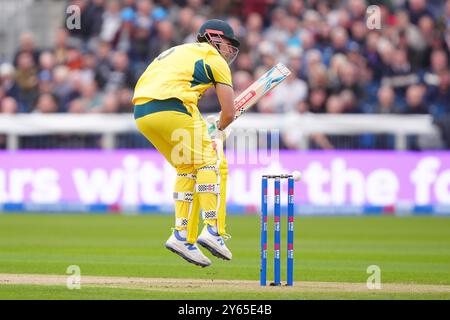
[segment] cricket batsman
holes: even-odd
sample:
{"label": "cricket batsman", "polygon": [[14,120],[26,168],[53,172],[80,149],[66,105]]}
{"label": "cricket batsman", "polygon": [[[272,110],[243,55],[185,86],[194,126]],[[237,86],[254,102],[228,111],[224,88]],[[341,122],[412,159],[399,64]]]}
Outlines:
{"label": "cricket batsman", "polygon": [[[226,128],[235,118],[234,93],[229,65],[237,57],[239,44],[229,23],[215,19],[206,21],[200,28],[197,37],[197,42],[175,46],[163,52],[149,65],[136,84],[133,98],[135,122],[139,130],[178,172],[173,194],[175,205],[175,229],[165,244],[167,248],[191,263],[204,267],[211,265],[210,259],[201,252],[197,244],[210,251],[214,256],[231,261],[232,254],[223,241],[230,237],[225,233],[227,165],[222,146],[227,134]],[[214,85],[221,108],[220,116],[212,120],[208,126],[202,117],[197,105],[203,93]],[[198,238],[198,216],[201,209],[204,226]]]}

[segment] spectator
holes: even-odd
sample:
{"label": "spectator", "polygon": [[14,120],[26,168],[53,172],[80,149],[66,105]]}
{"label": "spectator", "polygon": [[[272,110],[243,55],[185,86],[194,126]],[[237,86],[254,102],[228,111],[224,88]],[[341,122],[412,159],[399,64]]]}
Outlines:
{"label": "spectator", "polygon": [[206,16],[196,15],[193,20],[191,26],[190,30],[190,34],[185,38],[183,42],[186,43],[196,42],[197,37],[197,33],[201,25],[206,21]]}
{"label": "spectator", "polygon": [[33,60],[33,64],[36,65],[38,64],[39,56],[40,52],[39,51],[35,46],[34,37],[32,33],[30,32],[25,32],[20,35],[19,43],[19,47],[16,53],[13,62],[14,60],[14,66],[18,68],[18,61],[20,56],[24,53],[31,55],[31,59]]}
{"label": "spectator", "polygon": [[122,24],[120,3],[118,0],[114,0],[108,2],[106,10],[102,14],[102,22],[100,31],[99,36],[100,40],[108,43],[112,43],[116,38],[120,28]]}
{"label": "spectator", "polygon": [[406,104],[405,113],[408,114],[427,114],[429,113],[428,109],[425,105],[423,99],[425,91],[425,90],[424,86],[420,85],[413,85],[409,87],[408,88],[406,94]]}
{"label": "spectator", "polygon": [[349,0],[347,4],[349,12],[350,12],[351,18],[354,23],[365,19],[366,9],[366,1],[364,0]]}
{"label": "spectator", "polygon": [[43,94],[42,94],[38,97],[36,105],[33,111],[37,113],[54,113],[58,112],[58,105],[56,100],[54,96],[50,94],[46,93],[45,93]]}
{"label": "spectator", "polygon": [[398,49],[388,52],[393,55],[385,58],[389,60],[387,71],[385,75],[382,80],[382,85],[388,85],[393,87],[397,94],[403,95],[407,87],[414,84],[418,83],[419,79],[417,75],[413,70],[411,65],[408,59],[406,51],[402,49]]}
{"label": "spectator", "polygon": [[360,111],[357,102],[358,101],[353,91],[352,91],[348,89],[344,89],[339,95],[340,99],[342,100],[343,108],[343,113],[359,113]]}
{"label": "spectator", "polygon": [[148,58],[150,62],[155,58],[162,52],[176,45],[175,38],[174,29],[173,31],[173,26],[169,21],[163,20],[159,22],[156,27],[157,35],[151,38],[148,49]]}
{"label": "spectator", "polygon": [[83,102],[81,99],[78,98],[73,100],[69,103],[68,110],[69,113],[78,114],[86,113],[87,111]]}
{"label": "spectator", "polygon": [[118,94],[119,108],[118,108],[120,113],[129,113],[133,112],[133,108],[132,99],[133,93],[131,89],[127,88],[123,88],[119,90]]}
{"label": "spectator", "polygon": [[98,92],[98,88],[96,82],[94,81],[86,81],[81,84],[80,98],[85,107],[88,112],[92,112],[97,111],[101,108],[102,104],[103,97],[101,93]]}
{"label": "spectator", "polygon": [[111,55],[111,45],[106,42],[100,42],[95,53],[96,55],[95,79],[97,81],[99,88],[103,89],[105,85],[108,80],[112,67],[110,59]]}
{"label": "spectator", "polygon": [[[102,30],[103,26],[108,23],[105,18],[105,4],[106,0],[92,0],[88,6],[85,18],[86,24],[90,26],[88,32],[90,40],[94,43],[96,42],[99,35]],[[108,0],[108,10],[110,3],[115,1]]]}
{"label": "spectator", "polygon": [[430,111],[433,116],[438,117],[442,116],[445,114],[450,114],[450,73],[447,69],[440,72],[437,84],[429,86],[426,95],[426,100],[430,105]]}
{"label": "spectator", "polygon": [[[11,97],[2,97],[3,93],[3,90],[0,86],[0,115],[13,115],[17,113],[18,111],[18,105],[15,99]],[[6,149],[7,139],[5,135],[0,134],[0,149]]]}
{"label": "spectator", "polygon": [[66,112],[69,101],[71,98],[72,89],[72,84],[69,77],[69,70],[65,65],[61,65],[56,67],[53,71],[53,78],[54,80],[52,93],[60,103],[60,110]]}
{"label": "spectator", "polygon": [[245,27],[247,32],[246,36],[250,33],[256,33],[258,34],[262,33],[263,29],[263,20],[262,16],[259,13],[255,12],[251,12],[246,18]]}
{"label": "spectator", "polygon": [[132,32],[130,53],[133,60],[141,63],[145,63],[149,61],[148,54],[148,45],[151,35],[151,31],[153,27],[154,21],[151,15],[153,9],[153,5],[152,1],[148,0],[137,0],[137,9],[134,22],[134,27]]}
{"label": "spectator", "polygon": [[51,93],[53,86],[53,70],[55,66],[55,58],[52,52],[45,51],[40,54],[39,60],[39,71],[38,75],[39,87],[39,93]]}
{"label": "spectator", "polygon": [[190,34],[190,29],[194,16],[195,12],[189,7],[183,7],[179,12],[178,18],[176,22],[177,30],[176,38],[175,39],[177,43],[182,43],[185,38]]}
{"label": "spectator", "polygon": [[3,91],[5,95],[13,98],[17,101],[19,99],[20,95],[20,89],[15,79],[15,70],[14,66],[8,63],[5,63],[0,65],[0,87]]}
{"label": "spectator", "polygon": [[326,109],[327,113],[334,114],[343,113],[344,111],[344,104],[342,98],[338,95],[331,95],[328,99],[326,103]]}
{"label": "spectator", "polygon": [[291,60],[291,63],[286,66],[292,71],[292,74],[287,78],[282,86],[276,87],[273,91],[273,99],[274,109],[278,112],[286,113],[293,111],[300,102],[305,100],[307,96],[308,90],[306,82],[300,79],[295,76],[299,69],[299,67],[294,60]]}
{"label": "spectator", "polygon": [[432,14],[430,10],[428,10],[426,0],[408,0],[409,14],[410,19],[413,24],[417,25],[420,19],[424,16],[429,15],[427,16],[432,16]]}
{"label": "spectator", "polygon": [[209,6],[204,4],[204,0],[187,0],[187,6],[192,9],[196,13],[205,17],[207,17],[211,15],[210,8]]}
{"label": "spectator", "polygon": [[112,69],[109,74],[107,81],[103,89],[108,92],[116,91],[122,88],[134,88],[135,82],[134,76],[129,67],[129,62],[127,54],[124,52],[115,52],[112,58]]}
{"label": "spectator", "polygon": [[53,47],[53,52],[55,59],[55,65],[66,64],[68,45],[68,33],[66,29],[60,28],[55,32],[55,37]]}
{"label": "spectator", "polygon": [[18,113],[19,110],[17,102],[14,98],[10,97],[6,97],[0,100],[0,113],[3,114],[14,114]]}
{"label": "spectator", "polygon": [[287,17],[287,13],[285,9],[281,7],[276,7],[271,14],[271,18],[270,25],[265,32],[264,37],[268,42],[273,43],[280,42],[285,43],[289,36],[287,31],[284,27],[284,22]]}
{"label": "spectator", "polygon": [[101,108],[97,110],[101,112],[102,113],[118,113],[119,109],[119,102],[116,93],[112,92],[110,92],[105,95],[103,99]]}
{"label": "spectator", "polygon": [[97,58],[95,54],[95,53],[89,51],[82,55],[82,63],[80,71],[81,77],[86,80],[94,80],[96,76],[95,71],[95,69],[97,65]]}
{"label": "spectator", "polygon": [[17,58],[17,67],[15,76],[19,90],[20,97],[20,101],[23,102],[25,110],[29,110],[38,95],[38,71],[36,66],[34,62],[32,54],[25,52],[21,52]]}
{"label": "spectator", "polygon": [[434,50],[431,55],[430,60],[430,67],[425,73],[423,79],[424,83],[429,86],[438,86],[439,82],[439,75],[443,72],[447,71],[449,68],[448,61],[448,57],[444,50]]}
{"label": "spectator", "polygon": [[374,113],[387,114],[396,113],[400,112],[400,108],[397,105],[395,99],[395,93],[392,87],[386,85],[379,88],[377,95],[377,103],[373,106],[371,110],[365,110],[369,113]]}
{"label": "spectator", "polygon": [[317,88],[328,89],[329,87],[329,81],[326,67],[322,64],[315,64],[311,66],[310,65],[310,70],[309,83],[309,87],[312,88]]}
{"label": "spectator", "polygon": [[325,89],[320,87],[314,88],[314,87],[310,90],[308,98],[309,110],[313,113],[325,113],[326,111],[325,106],[327,98],[327,93]]}
{"label": "spectator", "polygon": [[66,64],[72,72],[74,70],[78,70],[82,69],[83,65],[83,57],[80,49],[75,45],[70,45],[68,48],[67,53]]}
{"label": "spectator", "polygon": [[233,85],[236,97],[237,96],[239,95],[253,83],[253,79],[250,73],[246,71],[242,70],[238,71],[233,74]]}

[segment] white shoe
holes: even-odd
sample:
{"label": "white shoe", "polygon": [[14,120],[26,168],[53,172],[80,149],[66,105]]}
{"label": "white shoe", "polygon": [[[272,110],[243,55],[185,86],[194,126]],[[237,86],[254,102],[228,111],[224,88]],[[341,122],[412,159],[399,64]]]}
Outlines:
{"label": "white shoe", "polygon": [[195,244],[191,244],[186,241],[186,238],[181,237],[178,230],[174,230],[174,231],[165,244],[166,248],[177,254],[189,262],[202,267],[206,267],[211,264],[211,260],[201,252],[199,248]]}
{"label": "white shoe", "polygon": [[223,239],[208,223],[203,229],[196,242],[211,252],[215,256],[222,259],[227,260],[232,260],[232,254],[225,244]]}

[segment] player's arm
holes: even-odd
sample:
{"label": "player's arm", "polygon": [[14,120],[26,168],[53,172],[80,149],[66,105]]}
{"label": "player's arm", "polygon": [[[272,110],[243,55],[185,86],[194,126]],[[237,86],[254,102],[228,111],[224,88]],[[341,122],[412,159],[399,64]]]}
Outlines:
{"label": "player's arm", "polygon": [[218,129],[223,130],[233,121],[236,113],[234,105],[234,91],[232,87],[228,85],[220,83],[216,83],[216,92],[221,108],[220,116],[218,124]]}

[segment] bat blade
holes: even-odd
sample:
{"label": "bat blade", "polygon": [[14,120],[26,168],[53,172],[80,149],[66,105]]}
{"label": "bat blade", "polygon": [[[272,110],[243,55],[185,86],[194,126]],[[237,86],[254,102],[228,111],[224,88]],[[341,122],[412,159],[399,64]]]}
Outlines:
{"label": "bat blade", "polygon": [[288,77],[291,73],[289,69],[284,65],[282,63],[278,63],[264,74],[239,95],[234,101],[235,108],[236,112],[235,119],[239,117],[259,101],[262,97]]}

